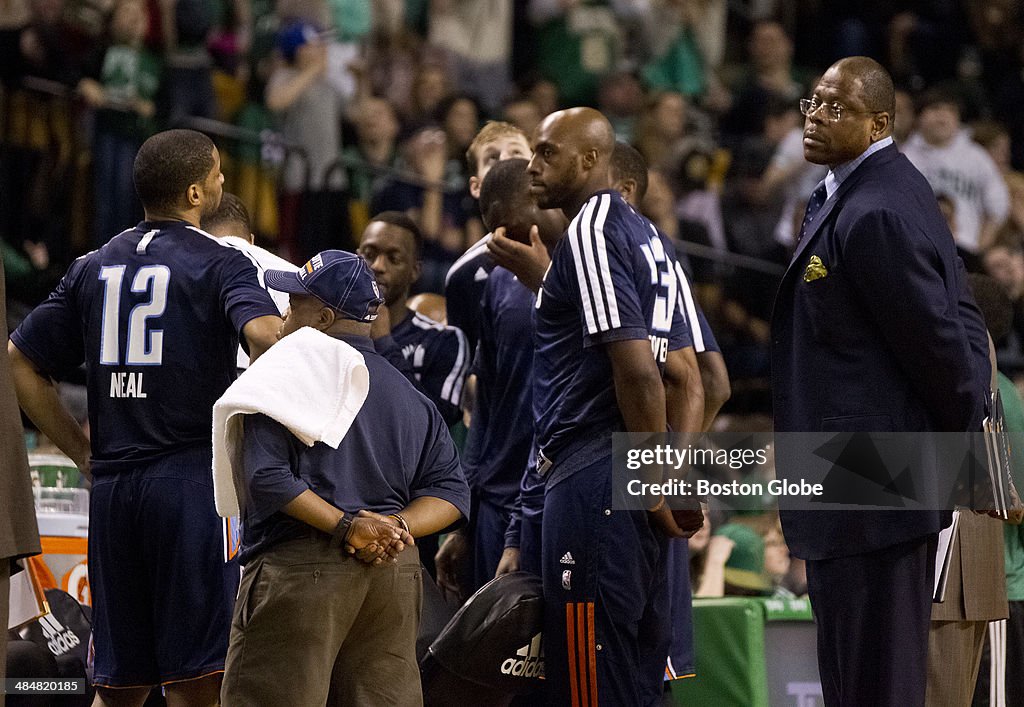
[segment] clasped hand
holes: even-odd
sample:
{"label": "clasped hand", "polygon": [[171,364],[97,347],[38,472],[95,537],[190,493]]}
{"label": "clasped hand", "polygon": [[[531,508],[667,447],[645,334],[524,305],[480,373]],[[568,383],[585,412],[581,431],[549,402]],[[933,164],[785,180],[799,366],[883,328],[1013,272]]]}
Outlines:
{"label": "clasped hand", "polygon": [[413,537],[393,519],[367,510],[361,510],[353,521],[351,528],[346,538],[345,550],[362,562],[374,566],[379,566],[388,561],[397,562],[398,555],[408,546],[415,546]]}

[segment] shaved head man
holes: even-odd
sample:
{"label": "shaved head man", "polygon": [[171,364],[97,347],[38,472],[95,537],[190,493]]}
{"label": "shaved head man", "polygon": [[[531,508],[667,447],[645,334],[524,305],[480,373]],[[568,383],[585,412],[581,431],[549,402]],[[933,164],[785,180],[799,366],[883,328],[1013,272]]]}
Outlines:
{"label": "shaved head man", "polygon": [[614,133],[608,120],[599,112],[590,108],[573,108],[554,113],[546,117],[537,128],[534,143],[534,156],[530,163],[531,189],[540,209],[561,208],[568,218],[574,217],[586,200],[596,191],[611,187],[608,170],[615,143]]}
{"label": "shaved head man", "polygon": [[[674,255],[665,249],[652,223],[632,209],[610,183],[609,166],[615,143],[612,127],[601,113],[589,108],[575,108],[550,114],[537,128],[533,142],[534,155],[528,166],[531,192],[541,208],[560,208],[571,221],[566,234],[555,247],[537,299],[534,362],[534,404],[539,473],[545,479],[541,561],[545,601],[545,685],[548,705],[652,705],[660,703],[669,644],[666,558],[669,537],[687,537],[701,526],[700,510],[671,512],[662,496],[639,497],[628,508],[621,489],[612,489],[612,432],[664,432],[667,424],[665,366],[675,352],[693,345],[686,322],[674,315],[678,292]],[[702,401],[686,412],[672,411],[673,426],[680,431],[700,431]]]}

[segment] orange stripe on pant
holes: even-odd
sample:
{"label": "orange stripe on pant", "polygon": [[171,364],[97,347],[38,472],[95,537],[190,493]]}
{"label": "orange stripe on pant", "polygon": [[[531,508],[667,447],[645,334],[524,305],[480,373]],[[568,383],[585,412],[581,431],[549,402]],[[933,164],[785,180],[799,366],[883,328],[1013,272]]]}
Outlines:
{"label": "orange stripe on pant", "polygon": [[587,636],[585,604],[579,602],[576,607],[577,619],[577,633],[576,637],[578,642],[577,655],[579,663],[578,670],[580,682],[580,705],[591,705],[595,704],[592,699],[588,699],[587,660],[588,653],[586,640]]}
{"label": "orange stripe on pant", "polygon": [[577,672],[575,627],[576,623],[575,616],[575,605],[571,603],[567,603],[565,608],[566,614],[566,632],[570,687],[571,707],[582,707],[579,698],[577,680]]}
{"label": "orange stripe on pant", "polygon": [[596,660],[596,642],[594,626],[594,603],[566,603],[566,617],[567,645],[571,707],[597,707],[598,703]]}
{"label": "orange stripe on pant", "polygon": [[594,603],[589,601],[586,605],[588,629],[587,641],[590,675],[590,684],[591,704],[596,707],[598,703],[597,694],[596,653],[596,640],[594,626]]}

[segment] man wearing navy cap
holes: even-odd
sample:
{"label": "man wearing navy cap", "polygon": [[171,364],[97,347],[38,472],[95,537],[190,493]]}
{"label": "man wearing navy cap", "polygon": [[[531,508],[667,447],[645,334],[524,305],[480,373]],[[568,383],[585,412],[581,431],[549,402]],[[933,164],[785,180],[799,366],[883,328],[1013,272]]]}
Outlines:
{"label": "man wearing navy cap", "polygon": [[[319,441],[309,448],[281,424],[261,413],[245,419],[243,454],[245,504],[241,558],[245,568],[233,621],[222,699],[224,705],[275,704],[325,704],[329,694],[340,704],[420,705],[422,700],[415,650],[421,599],[420,560],[410,538],[438,532],[468,516],[469,494],[448,429],[434,405],[374,349],[369,330],[382,300],[370,268],[355,254],[330,249],[316,255],[296,272],[266,271],[267,286],[290,294],[290,308],[279,335],[280,339],[307,325],[347,344],[360,353],[368,370],[369,392],[337,450]],[[364,552],[375,539],[391,547],[393,562],[380,562]]]}

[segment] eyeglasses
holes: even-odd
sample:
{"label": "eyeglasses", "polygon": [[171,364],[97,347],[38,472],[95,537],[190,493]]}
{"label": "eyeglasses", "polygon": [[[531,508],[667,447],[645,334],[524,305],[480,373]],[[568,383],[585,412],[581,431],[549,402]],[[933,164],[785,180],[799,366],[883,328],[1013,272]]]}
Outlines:
{"label": "eyeglasses", "polygon": [[837,102],[827,103],[819,102],[817,98],[801,99],[799,102],[799,110],[805,116],[811,116],[821,108],[823,115],[829,122],[839,122],[844,114],[873,114],[881,111],[858,111],[848,108]]}

